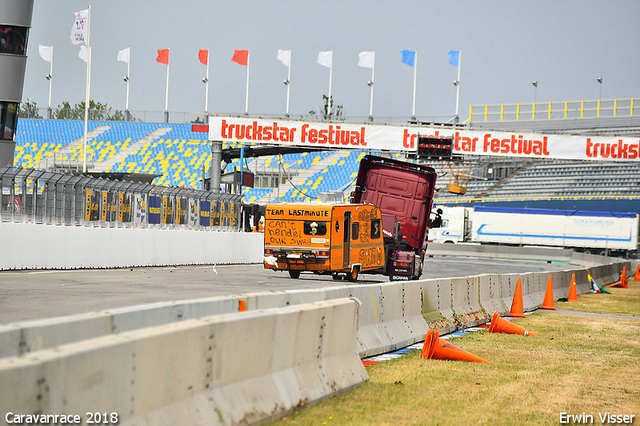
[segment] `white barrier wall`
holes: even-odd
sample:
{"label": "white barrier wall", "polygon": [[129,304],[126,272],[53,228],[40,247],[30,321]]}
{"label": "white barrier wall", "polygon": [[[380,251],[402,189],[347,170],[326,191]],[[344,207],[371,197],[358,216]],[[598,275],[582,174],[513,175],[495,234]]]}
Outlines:
{"label": "white barrier wall", "polygon": [[108,310],[92,313],[79,314],[39,320],[28,321],[0,326],[0,358],[21,355],[66,344],[99,337],[111,334],[115,334],[187,320],[222,314],[237,312],[239,296],[226,296],[173,302],[162,302]]}
{"label": "white barrier wall", "polygon": [[186,230],[126,228],[98,228],[79,226],[57,226],[40,224],[0,222],[0,233],[5,243],[0,248],[0,269],[59,269],[131,267],[202,264],[226,264],[261,263],[263,256],[263,233],[227,232]]}
{"label": "white barrier wall", "polygon": [[[104,311],[0,326],[0,357],[15,356],[81,340],[219,314],[238,312],[240,300],[245,301],[246,310],[260,310],[347,297],[357,297],[362,303],[356,350],[363,357],[394,350],[422,340],[430,327],[445,333],[485,323],[496,309],[504,316],[510,311],[517,280],[521,277],[524,311],[532,311],[541,306],[544,299],[548,276],[553,276],[554,300],[568,295],[571,274],[575,274],[578,293],[590,292],[586,269],[575,269],[561,272],[490,275],[369,285],[350,285],[317,289],[288,290],[283,292],[269,292],[173,302],[163,302]],[[632,265],[629,261],[589,268],[596,281],[616,282],[623,265],[627,265],[629,271]]]}
{"label": "white barrier wall", "polygon": [[73,343],[19,357],[3,358],[0,363],[0,412],[22,414],[79,414],[86,424],[86,412],[117,413],[118,424],[157,426],[183,424],[196,425],[219,425],[260,424],[275,420],[299,407],[314,403],[357,386],[369,379],[355,349],[359,302],[352,299],[341,299],[272,310],[247,312],[191,320]]}
{"label": "white barrier wall", "polygon": [[573,252],[572,250],[544,247],[515,247],[500,245],[491,245],[469,244],[462,243],[458,244],[434,243],[429,243],[427,249],[427,255],[434,255],[468,256],[479,257],[502,258],[509,258],[527,260],[567,261],[571,261]]}

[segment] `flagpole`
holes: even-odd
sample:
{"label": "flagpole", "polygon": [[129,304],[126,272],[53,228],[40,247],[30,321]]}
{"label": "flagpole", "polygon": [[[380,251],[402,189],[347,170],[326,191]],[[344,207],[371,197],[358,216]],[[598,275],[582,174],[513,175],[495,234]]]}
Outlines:
{"label": "flagpole", "polygon": [[412,119],[415,120],[416,118],[415,114],[416,100],[416,92],[417,72],[417,50],[415,51],[414,62],[414,71],[413,92],[413,100],[412,115]]}
{"label": "flagpole", "polygon": [[87,62],[86,85],[85,110],[84,138],[83,147],[83,173],[86,173],[87,169],[87,144],[88,122],[89,113],[90,93],[91,60],[91,46],[90,41],[91,19],[91,8],[90,4],[88,8],[87,21]]}
{"label": "flagpole", "polygon": [[167,64],[166,86],[165,107],[165,114],[164,112],[165,118],[165,123],[169,122],[168,102],[169,96],[169,75],[170,59],[169,61],[170,55],[170,48],[166,48],[169,52]]}
{"label": "flagpole", "polygon": [[[210,59],[210,49],[207,49],[207,59],[205,85],[205,114],[208,114],[208,109],[209,89],[209,81]],[[207,121],[208,123],[208,118]]]}
{"label": "flagpole", "polygon": [[460,50],[458,56],[457,84],[456,107],[455,113],[456,121],[457,122],[458,121],[459,107],[459,103],[460,83],[461,61],[461,50]]}
{"label": "flagpole", "polygon": [[250,49],[248,49],[247,58],[247,71],[246,92],[246,98],[245,111],[245,115],[248,115],[249,95],[249,78],[250,72],[249,74],[250,58]]}
{"label": "flagpole", "polygon": [[374,82],[375,62],[375,50],[374,52],[374,62],[372,68],[372,73],[371,82],[370,87],[371,85],[370,102],[370,108],[369,121],[373,122],[373,104],[374,86]]}
{"label": "flagpole", "polygon": [[287,92],[286,113],[285,117],[289,117],[289,112],[290,92],[291,72],[291,53],[292,49],[289,49],[289,64],[288,68],[287,87]]}
{"label": "flagpole", "polygon": [[332,82],[333,62],[333,48],[331,51],[331,63],[330,72],[329,83],[328,104],[328,113],[329,117],[331,115],[332,99]]}
{"label": "flagpole", "polygon": [[51,119],[52,109],[51,104],[52,106],[52,80],[53,58],[53,45],[51,46],[50,55],[50,62],[49,83],[49,88],[48,109],[48,119]]}
{"label": "flagpole", "polygon": [[126,103],[125,108],[127,116],[128,116],[129,112],[129,103],[130,85],[129,87],[130,81],[130,45],[129,47],[129,57],[127,63],[128,64],[127,77],[126,83],[127,83],[126,99]]}

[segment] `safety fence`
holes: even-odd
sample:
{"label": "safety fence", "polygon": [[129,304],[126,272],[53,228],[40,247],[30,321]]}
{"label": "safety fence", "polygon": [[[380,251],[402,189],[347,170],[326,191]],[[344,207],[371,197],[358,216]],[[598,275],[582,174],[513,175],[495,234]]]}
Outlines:
{"label": "safety fence", "polygon": [[640,98],[630,98],[629,99],[595,100],[535,103],[513,104],[501,104],[471,105],[469,112],[469,122],[485,122],[506,121],[567,119],[613,117],[630,117],[640,115]]}
{"label": "safety fence", "polygon": [[152,184],[123,180],[114,180],[82,174],[62,173],[42,170],[8,167],[0,167],[0,182],[2,193],[0,219],[4,222],[19,222],[55,225],[84,226],[111,228],[115,227],[154,228],[182,228],[208,230],[236,230],[240,227],[241,203],[242,195],[198,190],[190,188],[157,186]]}
{"label": "safety fence", "polygon": [[631,272],[636,262],[616,261],[588,268],[576,268],[563,271],[516,274],[488,274],[465,277],[247,294],[243,295],[162,303],[0,326],[0,392],[7,397],[0,405],[3,412],[42,413],[83,412],[89,405],[94,412],[118,414],[120,424],[164,425],[188,422],[193,425],[216,424],[261,424],[278,418],[293,410],[351,388],[368,379],[357,358],[400,348],[423,340],[429,328],[449,332],[488,322],[493,311],[508,314],[517,283],[521,280],[524,310],[530,311],[542,306],[549,275],[552,279],[553,298],[567,297],[572,276],[575,275],[578,295],[590,291],[589,274],[600,286],[617,281],[624,265]]}

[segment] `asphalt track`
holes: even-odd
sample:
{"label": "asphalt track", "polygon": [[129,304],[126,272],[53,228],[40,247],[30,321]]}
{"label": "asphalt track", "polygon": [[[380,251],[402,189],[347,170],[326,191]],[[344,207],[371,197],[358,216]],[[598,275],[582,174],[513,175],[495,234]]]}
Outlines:
{"label": "asphalt track", "polygon": [[[254,292],[279,291],[290,289],[317,288],[339,285],[351,285],[346,281],[334,281],[331,277],[304,273],[297,280],[289,278],[288,273],[266,270],[261,265],[223,265],[74,270],[0,271],[0,324],[96,311],[149,303],[241,294]],[[482,258],[436,256],[425,260],[423,279],[457,277],[487,273],[522,273],[573,269],[578,266],[558,263],[501,260]],[[388,278],[380,275],[361,275],[356,284],[388,282]]]}

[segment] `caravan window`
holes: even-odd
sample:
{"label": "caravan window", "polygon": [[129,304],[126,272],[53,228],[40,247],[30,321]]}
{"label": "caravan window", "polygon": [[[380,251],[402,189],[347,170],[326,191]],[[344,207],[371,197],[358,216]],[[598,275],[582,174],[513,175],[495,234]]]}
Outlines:
{"label": "caravan window", "polygon": [[372,219],[371,222],[371,239],[378,239],[380,238],[381,228],[381,219]]}
{"label": "caravan window", "polygon": [[327,229],[326,222],[318,221],[304,221],[304,235],[326,235]]}
{"label": "caravan window", "polygon": [[357,222],[353,222],[352,225],[352,240],[358,240],[359,238],[359,223]]}

